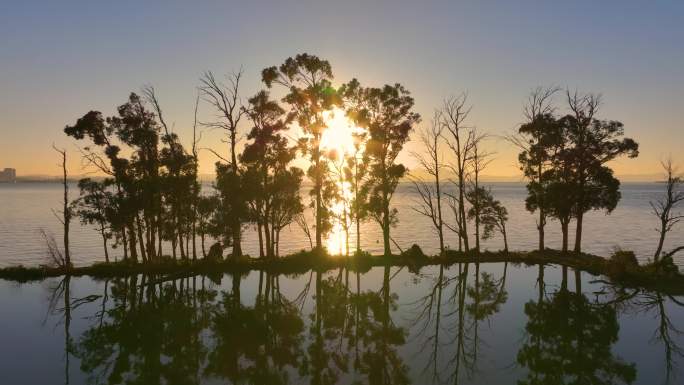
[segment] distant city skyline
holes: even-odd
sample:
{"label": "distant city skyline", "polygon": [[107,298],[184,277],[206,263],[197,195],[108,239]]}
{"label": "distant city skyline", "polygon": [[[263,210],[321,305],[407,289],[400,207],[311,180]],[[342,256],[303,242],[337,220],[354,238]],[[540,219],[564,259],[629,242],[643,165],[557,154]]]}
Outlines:
{"label": "distant city skyline", "polygon": [[[110,4],[27,2],[8,3],[0,16],[0,34],[11,37],[0,42],[2,62],[0,105],[0,164],[12,165],[22,175],[59,175],[53,144],[68,150],[70,175],[85,174],[77,147],[61,130],[91,109],[110,115],[132,92],[149,83],[156,87],[167,118],[186,145],[190,142],[196,87],[203,71],[211,70],[220,75],[244,68],[243,100],[263,88],[259,71],[298,53],[309,52],[331,61],[337,86],[355,77],[368,86],[400,82],[411,91],[424,124],[429,124],[433,109],[440,106],[442,98],[468,91],[473,108],[469,123],[493,135],[486,147],[497,154],[486,174],[509,178],[520,177],[516,149],[503,139],[523,121],[522,106],[529,91],[536,86],[555,85],[573,90],[602,93],[604,102],[598,117],[623,121],[626,134],[641,144],[638,159],[622,159],[611,165],[619,176],[660,174],[660,160],[672,155],[676,162],[684,162],[680,152],[684,145],[684,111],[680,108],[684,97],[684,22],[684,3],[663,1],[648,2],[628,1],[618,3],[581,1],[567,3],[507,2],[470,3],[456,2],[305,2],[296,4],[208,2],[200,6],[183,2],[145,3],[123,1]],[[227,152],[220,132],[206,130],[201,146]],[[200,154],[200,174],[212,174],[216,157],[204,150]],[[414,139],[400,159],[415,170],[416,166],[408,153],[418,145]],[[200,119],[211,119],[211,109],[200,104]],[[559,94],[559,111],[566,111]]]}

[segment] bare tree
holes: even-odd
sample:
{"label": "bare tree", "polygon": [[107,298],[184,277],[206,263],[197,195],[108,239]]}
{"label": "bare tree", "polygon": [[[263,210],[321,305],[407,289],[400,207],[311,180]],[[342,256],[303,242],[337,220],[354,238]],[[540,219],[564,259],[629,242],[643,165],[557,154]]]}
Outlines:
{"label": "bare tree", "polygon": [[457,195],[452,198],[452,202],[457,204],[458,215],[457,216],[457,226],[459,237],[462,240],[465,252],[469,252],[469,246],[466,219],[465,206],[465,198],[467,174],[467,166],[471,156],[474,139],[474,134],[472,130],[464,124],[472,108],[467,103],[467,94],[464,93],[457,97],[451,97],[444,100],[440,116],[441,123],[451,136],[445,141],[453,154],[454,158],[453,163],[447,166],[456,174]]}
{"label": "bare tree", "polygon": [[231,166],[236,173],[237,171],[237,160],[236,147],[238,140],[237,131],[239,122],[247,111],[242,107],[239,95],[239,90],[242,73],[242,69],[228,76],[228,85],[217,80],[211,71],[206,71],[200,79],[200,86],[199,88],[204,100],[216,109],[218,121],[210,122],[203,122],[202,125],[212,128],[219,128],[227,131],[229,138]]}
{"label": "bare tree", "polygon": [[657,230],[659,233],[659,241],[654,256],[654,261],[658,262],[660,258],[666,236],[673,228],[677,224],[684,218],[684,214],[675,211],[684,198],[684,191],[681,190],[682,178],[677,175],[677,169],[673,164],[671,158],[661,162],[667,176],[665,196],[654,202],[650,202],[652,209],[654,215],[658,217],[660,221],[660,225]]}
{"label": "bare tree", "polygon": [[[241,104],[239,93],[242,69],[228,76],[228,84],[224,84],[216,79],[211,71],[205,72],[201,78],[199,88],[204,100],[216,109],[218,121],[201,123],[207,127],[225,129],[229,138],[228,142],[230,146],[230,169],[236,177],[239,171],[236,150],[238,139],[238,124],[247,111]],[[239,202],[240,197],[232,197],[230,202],[234,212],[231,218],[231,226],[233,249],[233,256],[242,256],[241,240],[242,220],[239,208],[243,206],[243,202]],[[211,151],[221,159],[226,160],[215,152]]]}
{"label": "bare tree", "polygon": [[304,213],[300,213],[299,215],[295,216],[295,223],[300,227],[307,237],[308,240],[310,245],[310,248],[313,249],[313,242],[311,232],[311,230],[306,220]]}
{"label": "bare tree", "polygon": [[412,152],[413,157],[417,160],[425,172],[433,178],[432,183],[416,178],[412,180],[415,190],[420,195],[420,200],[417,207],[413,207],[414,211],[431,219],[439,238],[440,256],[445,251],[443,231],[442,204],[442,196],[440,174],[441,169],[444,167],[440,147],[444,127],[440,121],[440,112],[436,111],[430,126],[419,129],[419,139],[425,149],[424,153]]}
{"label": "bare tree", "polygon": [[62,181],[63,185],[63,204],[62,217],[53,212],[57,218],[62,223],[64,230],[64,235],[63,239],[64,245],[64,254],[63,259],[65,268],[71,268],[72,264],[70,259],[69,238],[69,228],[72,215],[68,197],[67,169],[66,164],[67,157],[66,150],[57,148],[53,143],[52,148],[60,154],[62,160],[60,166],[63,172],[63,177]]}

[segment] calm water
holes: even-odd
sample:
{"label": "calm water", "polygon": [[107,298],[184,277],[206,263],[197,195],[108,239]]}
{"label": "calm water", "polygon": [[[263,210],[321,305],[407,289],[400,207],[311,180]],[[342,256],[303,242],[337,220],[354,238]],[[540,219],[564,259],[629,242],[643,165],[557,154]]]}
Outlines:
{"label": "calm water", "polygon": [[[43,228],[53,233],[57,239],[61,239],[61,226],[51,211],[60,207],[61,185],[52,183],[0,184],[0,266],[23,264],[34,266],[45,262],[45,247],[38,230]],[[642,184],[626,183],[622,187],[622,199],[617,209],[610,215],[597,212],[590,213],[586,218],[583,245],[585,251],[607,256],[617,247],[635,251],[641,260],[652,257],[657,241],[656,227],[657,219],[652,215],[649,201],[658,198],[663,186],[655,183]],[[509,210],[510,221],[508,225],[510,248],[516,250],[530,250],[537,246],[535,216],[527,212],[524,207],[526,191],[522,183],[496,183],[491,185],[494,194]],[[402,248],[407,248],[413,243],[417,243],[428,253],[435,253],[438,245],[429,220],[410,209],[418,198],[409,185],[401,185],[394,202],[399,211],[400,222],[392,235]],[[104,260],[100,236],[93,228],[74,223],[71,238],[73,260],[78,266]],[[298,226],[294,225],[281,234],[281,253],[287,253],[309,248],[308,240]],[[377,224],[369,222],[362,226],[362,248],[374,253],[382,253],[382,235]],[[552,220],[547,227],[547,247],[560,248],[560,225]],[[243,249],[252,255],[258,255],[256,236],[254,229],[247,229]],[[684,228],[679,228],[669,235],[666,249],[672,245],[684,243]],[[339,250],[344,238],[340,232],[329,237],[328,245],[332,252]],[[504,246],[499,237],[483,242],[485,248],[496,250]],[[457,248],[457,239],[454,234],[447,234],[447,242]],[[75,185],[71,189],[72,199],[79,194]],[[684,265],[684,259],[681,255],[676,258],[680,266]],[[114,250],[111,255],[121,255],[121,250]],[[351,244],[356,244],[352,233]],[[449,221],[453,219],[451,215],[446,214]]]}
{"label": "calm water", "polygon": [[97,281],[88,278],[54,279],[22,285],[0,280],[0,383],[10,385],[33,384],[220,384],[231,383],[256,384],[516,384],[682,384],[684,336],[677,331],[684,320],[684,298],[631,290],[620,290],[600,282],[598,277],[567,271],[564,281],[562,268],[503,264],[464,264],[441,268],[435,265],[413,274],[404,268],[378,267],[361,274],[339,270],[290,276],[275,276],[257,272],[235,276],[170,278],[143,276]]}

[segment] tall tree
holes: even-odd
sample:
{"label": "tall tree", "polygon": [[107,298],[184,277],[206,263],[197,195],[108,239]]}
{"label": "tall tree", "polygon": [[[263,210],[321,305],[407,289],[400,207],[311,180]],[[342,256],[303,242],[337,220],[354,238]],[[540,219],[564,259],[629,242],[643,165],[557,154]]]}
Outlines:
{"label": "tall tree", "polygon": [[445,247],[443,229],[441,172],[444,166],[442,157],[441,146],[443,138],[442,136],[444,127],[440,121],[439,111],[436,111],[430,125],[419,130],[419,139],[424,148],[424,152],[413,152],[413,156],[418,162],[426,173],[433,179],[429,182],[418,179],[413,180],[414,188],[420,197],[420,201],[418,205],[414,210],[430,219],[438,235],[439,243],[440,255],[444,253]]}
{"label": "tall tree", "polygon": [[274,257],[276,253],[277,237],[281,229],[292,221],[294,217],[302,208],[299,199],[299,189],[303,172],[295,167],[289,167],[290,162],[296,157],[296,148],[289,146],[287,138],[282,135],[283,131],[287,129],[287,121],[283,118],[284,110],[274,101],[269,99],[267,91],[261,91],[249,100],[249,110],[248,114],[253,126],[248,136],[249,142],[245,147],[240,159],[246,169],[244,174],[248,176],[244,187],[249,189],[259,231],[263,230],[265,241],[267,257]]}
{"label": "tall tree", "polygon": [[451,151],[453,158],[453,163],[448,166],[455,175],[457,191],[455,195],[451,197],[456,204],[454,208],[457,223],[455,227],[459,236],[459,245],[462,241],[465,252],[468,252],[470,248],[467,229],[467,225],[465,205],[465,196],[467,188],[467,166],[471,158],[475,137],[474,132],[470,128],[466,126],[465,122],[472,108],[467,103],[467,94],[464,93],[457,97],[452,97],[444,100],[440,115],[441,119],[441,123],[448,132],[447,144]]}
{"label": "tall tree", "polygon": [[[202,123],[206,126],[225,130],[229,138],[228,142],[230,147],[230,158],[228,168],[217,168],[217,173],[220,169],[224,174],[222,178],[227,179],[239,186],[240,172],[236,147],[239,139],[238,134],[238,126],[245,112],[241,105],[239,93],[242,74],[241,70],[228,76],[228,85],[217,80],[211,71],[206,71],[200,80],[200,91],[205,101],[213,107],[217,114],[217,121]],[[231,213],[228,217],[230,221],[230,227],[233,249],[233,256],[238,257],[242,255],[241,238],[243,221],[247,219],[247,210],[244,197],[236,190],[232,190],[229,194],[224,194],[225,202],[225,207],[229,209]]]}
{"label": "tall tree", "polygon": [[538,244],[539,251],[543,251],[545,247],[545,227],[547,220],[547,207],[545,197],[546,182],[544,178],[544,173],[549,166],[549,139],[553,137],[555,125],[553,97],[560,89],[556,87],[538,87],[531,91],[523,110],[526,121],[519,127],[517,135],[509,137],[510,141],[521,149],[518,159],[522,170],[527,180],[528,202],[534,202],[534,204],[526,204],[528,211],[538,211],[537,227],[539,235]]}
{"label": "tall tree", "polygon": [[491,161],[490,154],[482,150],[480,145],[482,141],[488,137],[484,134],[480,134],[474,127],[472,133],[472,139],[471,154],[469,158],[469,179],[470,185],[465,195],[466,201],[470,202],[471,208],[468,213],[468,218],[473,220],[475,225],[475,249],[476,253],[480,253],[480,242],[481,214],[483,206],[486,202],[485,190],[480,184],[480,178],[481,174]]}
{"label": "tall tree", "polygon": [[638,157],[638,145],[633,139],[623,138],[624,128],[622,122],[599,120],[594,117],[600,104],[600,99],[599,95],[589,94],[582,95],[566,91],[567,99],[571,113],[565,117],[571,147],[561,156],[570,156],[573,163],[573,178],[576,184],[577,192],[574,213],[577,221],[574,252],[581,252],[584,213],[591,210],[607,209],[610,213],[620,199],[619,182],[613,175],[613,171],[605,164],[620,156],[626,155],[630,158]]}
{"label": "tall tree", "polygon": [[323,113],[340,102],[335,91],[331,84],[333,77],[332,68],[329,62],[316,56],[303,53],[287,59],[278,67],[270,67],[262,70],[262,79],[267,87],[277,84],[286,88],[289,92],[282,100],[290,106],[289,118],[295,120],[306,136],[300,139],[301,148],[311,163],[307,173],[313,183],[311,194],[315,217],[316,248],[323,248],[323,236],[330,228],[329,204],[331,196],[329,176],[329,167],[321,148],[321,140],[323,133],[327,126]]}
{"label": "tall tree", "polygon": [[363,161],[363,151],[365,148],[367,135],[364,131],[363,133],[353,133],[354,149],[347,157],[347,165],[345,169],[345,181],[351,185],[353,197],[351,203],[351,220],[354,221],[356,229],[356,252],[358,255],[361,251],[360,223],[366,218],[366,190],[363,186],[367,170]]}
{"label": "tall tree", "polygon": [[413,128],[420,120],[420,115],[412,111],[414,102],[408,90],[399,84],[387,85],[381,88],[364,87],[355,79],[343,86],[341,92],[344,97],[351,100],[348,113],[355,123],[368,131],[368,140],[364,156],[365,162],[368,166],[368,179],[366,183],[369,192],[368,209],[370,214],[382,228],[383,235],[384,255],[391,255],[390,240],[390,228],[397,223],[397,209],[390,207],[392,197],[401,178],[406,174],[407,170],[403,164],[397,162],[397,158],[404,145],[409,139],[409,135]]}
{"label": "tall tree", "polygon": [[662,163],[666,176],[664,197],[654,202],[650,202],[654,214],[660,221],[658,230],[659,234],[658,244],[654,256],[654,262],[658,262],[662,251],[666,236],[684,217],[684,214],[676,211],[678,207],[684,200],[684,191],[681,190],[682,178],[677,175],[677,170],[670,158]]}
{"label": "tall tree", "polygon": [[109,264],[109,254],[107,241],[111,238],[110,225],[112,217],[116,215],[114,204],[114,197],[111,191],[108,190],[111,180],[106,180],[98,182],[89,178],[84,178],[79,181],[80,197],[72,203],[76,215],[79,216],[82,224],[96,225],[96,229],[102,237],[105,260]]}
{"label": "tall tree", "polygon": [[68,269],[72,267],[70,255],[69,237],[70,223],[72,215],[71,206],[70,208],[68,193],[67,168],[66,163],[67,159],[66,150],[60,149],[53,145],[53,149],[60,154],[61,160],[60,166],[62,170],[63,174],[62,182],[63,186],[63,202],[62,217],[55,215],[62,224],[63,228],[64,263],[64,267]]}

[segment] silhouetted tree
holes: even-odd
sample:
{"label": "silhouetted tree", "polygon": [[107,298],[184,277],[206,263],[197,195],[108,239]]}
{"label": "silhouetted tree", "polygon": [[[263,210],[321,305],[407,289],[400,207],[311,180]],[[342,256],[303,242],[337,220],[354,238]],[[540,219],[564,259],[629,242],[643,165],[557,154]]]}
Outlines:
{"label": "silhouetted tree", "polygon": [[345,182],[351,184],[352,196],[350,204],[351,208],[350,212],[351,218],[349,219],[355,223],[356,231],[356,253],[361,253],[361,247],[360,224],[367,218],[367,190],[364,186],[365,179],[367,172],[367,168],[363,160],[363,154],[366,144],[367,135],[365,132],[361,133],[352,133],[354,144],[354,150],[346,158],[347,164],[344,169],[345,177]]}
{"label": "silhouetted tree", "polygon": [[72,267],[70,255],[69,238],[70,223],[72,215],[72,211],[69,202],[68,192],[67,169],[66,163],[67,159],[66,150],[60,149],[53,145],[53,149],[60,154],[61,158],[60,166],[63,174],[62,182],[63,186],[63,206],[61,219],[55,212],[56,218],[62,223],[63,227],[64,264],[64,267],[68,269]]}
{"label": "silhouetted tree", "polygon": [[307,173],[313,184],[311,195],[313,200],[311,205],[314,210],[315,222],[316,248],[323,248],[322,237],[330,230],[329,206],[332,189],[329,179],[329,170],[327,162],[321,148],[321,139],[324,131],[327,126],[323,113],[339,103],[339,99],[331,83],[333,75],[330,63],[313,55],[303,53],[287,59],[278,67],[270,67],[262,70],[262,79],[269,89],[274,83],[285,87],[289,92],[282,100],[290,106],[289,119],[295,120],[306,136],[300,139],[300,147],[311,163]]}
{"label": "silhouetted tree", "polygon": [[[480,192],[477,194],[480,206],[480,210],[479,214],[481,223],[483,227],[482,239],[486,240],[492,238],[495,232],[498,232],[502,235],[504,243],[504,251],[508,253],[508,241],[507,237],[506,224],[508,220],[508,210],[502,205],[500,201],[496,200],[492,194],[491,190],[480,187]],[[473,207],[469,209],[468,216],[475,215]]]}
{"label": "silhouetted tree", "polygon": [[659,234],[659,239],[654,256],[654,261],[658,262],[662,252],[665,239],[667,234],[684,218],[684,214],[675,211],[684,199],[684,191],[681,191],[682,178],[677,175],[677,170],[671,159],[661,162],[667,178],[665,182],[666,185],[664,197],[655,202],[650,202],[654,215],[658,217],[660,221],[658,230]]}
{"label": "silhouetted tree", "polygon": [[466,191],[465,199],[470,203],[471,207],[468,211],[467,218],[473,220],[475,225],[475,249],[476,253],[480,253],[480,237],[481,213],[485,198],[484,194],[485,189],[480,186],[480,176],[483,170],[491,163],[490,154],[483,151],[480,147],[481,142],[488,137],[483,134],[479,134],[476,129],[472,129],[472,140],[471,153],[468,164],[469,168],[469,177],[470,185]]}
{"label": "silhouetted tree", "polygon": [[287,138],[282,135],[282,131],[287,129],[287,121],[283,118],[284,110],[274,101],[270,100],[267,91],[261,91],[249,100],[249,109],[248,116],[254,125],[247,138],[252,141],[246,145],[240,159],[246,169],[245,174],[245,188],[249,190],[259,232],[263,231],[266,248],[266,256],[274,257],[276,253],[277,238],[281,229],[293,221],[295,216],[302,211],[302,206],[299,196],[299,190],[303,173],[299,168],[289,167],[289,163],[296,157],[296,148],[289,146]]}
{"label": "silhouetted tree", "polygon": [[613,175],[613,171],[605,164],[619,156],[626,155],[631,158],[638,156],[638,144],[630,138],[621,138],[624,134],[624,128],[622,122],[599,120],[594,117],[600,104],[600,97],[592,94],[580,95],[576,92],[572,94],[567,90],[568,105],[571,111],[564,119],[567,125],[568,135],[571,145],[563,156],[570,156],[573,162],[573,176],[577,189],[576,203],[574,209],[577,223],[574,252],[580,253],[583,227],[583,216],[586,211],[604,209],[609,212],[613,210],[620,198],[619,187],[619,182]]}
{"label": "silhouetted tree", "polygon": [[[238,139],[238,125],[245,112],[240,103],[239,93],[242,70],[228,76],[228,85],[216,80],[212,72],[208,70],[200,80],[200,90],[204,98],[216,111],[218,120],[214,122],[204,122],[205,126],[222,129],[226,131],[229,138],[230,150],[230,160],[227,168],[217,166],[217,172],[222,172],[221,178],[225,181],[230,181],[237,188],[222,192],[224,207],[231,212],[227,217],[230,222],[229,228],[231,232],[233,256],[238,257],[242,255],[241,240],[243,221],[247,220],[248,212],[245,201],[245,197],[240,193],[240,170],[238,162],[238,156],[236,148]],[[224,189],[229,186],[223,185]]]}
{"label": "silhouetted tree", "polygon": [[414,125],[420,121],[420,115],[412,111],[414,101],[408,90],[399,84],[385,86],[381,88],[363,88],[356,79],[343,86],[341,93],[345,98],[351,101],[348,108],[348,114],[355,123],[368,131],[368,140],[364,154],[364,159],[368,169],[368,179],[365,184],[369,192],[368,207],[369,215],[382,227],[383,235],[384,255],[391,255],[390,240],[390,228],[397,223],[397,210],[389,206],[399,180],[405,175],[407,168],[396,160],[404,145],[409,139],[409,135]]}
{"label": "silhouetted tree", "polygon": [[453,159],[449,167],[456,177],[455,183],[457,191],[455,195],[450,196],[452,208],[455,212],[456,226],[450,228],[456,231],[459,236],[459,251],[461,242],[466,253],[470,250],[465,204],[466,187],[468,172],[467,167],[471,159],[475,138],[475,134],[472,129],[466,126],[465,122],[472,108],[467,105],[467,94],[464,93],[457,97],[452,97],[444,100],[440,111],[441,123],[448,132],[447,144],[452,153]]}
{"label": "silhouetted tree", "polygon": [[440,255],[445,252],[445,246],[443,230],[444,224],[442,214],[442,196],[441,171],[444,167],[443,156],[439,146],[442,144],[444,127],[440,121],[440,114],[438,110],[434,116],[429,127],[422,128],[419,132],[419,138],[421,143],[425,148],[424,153],[413,152],[413,156],[419,163],[424,171],[434,179],[429,182],[414,178],[413,183],[415,190],[420,197],[417,207],[412,208],[418,213],[429,218],[433,225],[438,236]]}
{"label": "silhouetted tree", "polygon": [[114,200],[114,195],[108,190],[112,180],[107,180],[100,182],[95,181],[89,178],[84,178],[79,181],[80,197],[72,203],[76,215],[79,216],[82,224],[97,225],[96,229],[100,234],[102,238],[105,257],[105,262],[109,262],[109,255],[107,243],[108,239],[111,239],[110,224],[115,216],[117,215]]}
{"label": "silhouetted tree", "polygon": [[538,211],[537,227],[539,234],[539,240],[538,247],[539,251],[543,251],[545,247],[545,229],[547,214],[547,207],[545,198],[546,188],[546,181],[543,174],[549,168],[550,154],[550,144],[549,139],[553,137],[556,122],[554,116],[553,96],[560,90],[556,87],[538,87],[531,91],[522,111],[527,121],[519,127],[517,135],[509,136],[509,141],[522,149],[518,157],[521,169],[528,180],[527,188],[528,192],[526,208],[530,212]]}

